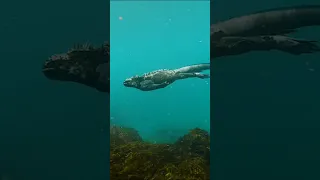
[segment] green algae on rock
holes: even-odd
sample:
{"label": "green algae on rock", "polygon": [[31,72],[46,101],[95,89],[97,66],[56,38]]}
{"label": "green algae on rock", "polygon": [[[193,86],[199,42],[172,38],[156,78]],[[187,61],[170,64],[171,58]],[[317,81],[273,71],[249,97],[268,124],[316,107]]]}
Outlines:
{"label": "green algae on rock", "polygon": [[[110,178],[114,180],[130,179],[131,180],[175,180],[179,179],[190,180],[208,180],[210,175],[209,171],[210,159],[210,138],[209,133],[198,128],[193,129],[187,134],[182,137],[174,144],[156,144],[144,142],[136,131],[131,128],[120,128],[115,126],[110,129],[110,131],[112,142],[112,146],[110,154]],[[131,133],[136,137],[132,139],[125,139],[129,136],[123,136]],[[119,139],[119,143],[115,142]]]}
{"label": "green algae on rock", "polygon": [[112,149],[120,145],[126,144],[131,142],[142,141],[142,139],[138,133],[135,129],[131,128],[124,127],[111,125],[110,128],[110,149]]}

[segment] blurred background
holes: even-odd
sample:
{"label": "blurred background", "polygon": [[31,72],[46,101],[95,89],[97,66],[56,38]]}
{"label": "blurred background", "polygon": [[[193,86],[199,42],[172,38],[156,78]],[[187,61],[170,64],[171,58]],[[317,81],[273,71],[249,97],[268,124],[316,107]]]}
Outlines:
{"label": "blurred background", "polygon": [[[211,96],[211,129],[213,154],[211,161],[211,167],[214,171],[210,174],[212,179],[244,179],[248,180],[255,179],[267,180],[272,179],[319,179],[319,158],[320,144],[318,138],[320,134],[320,116],[319,112],[320,102],[320,88],[319,84],[320,74],[320,68],[319,53],[296,56],[276,51],[268,52],[253,52],[238,56],[221,58],[212,61]],[[315,5],[319,2],[310,0],[304,1],[293,0],[271,1],[259,1],[247,0],[243,1],[228,0],[224,1],[215,1],[211,3],[211,24],[234,17],[253,13],[258,11],[291,6]],[[303,28],[290,36],[303,39],[320,40],[320,27]]]}
{"label": "blurred background", "polygon": [[1,41],[0,50],[2,66],[0,73],[1,84],[0,105],[0,178],[8,180],[39,180],[76,179],[80,180],[97,179],[107,179],[109,166],[108,153],[109,135],[100,130],[108,127],[109,109],[107,95],[85,86],[78,84],[53,81],[46,79],[41,72],[42,65],[49,56],[59,53],[64,53],[76,43],[90,43],[101,46],[104,41],[109,40],[109,2],[100,0],[90,1],[34,1],[5,1],[0,3],[0,37]]}

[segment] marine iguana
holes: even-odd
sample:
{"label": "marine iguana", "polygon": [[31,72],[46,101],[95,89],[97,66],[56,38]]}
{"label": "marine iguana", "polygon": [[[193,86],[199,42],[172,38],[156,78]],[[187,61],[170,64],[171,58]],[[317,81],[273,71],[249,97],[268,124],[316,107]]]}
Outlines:
{"label": "marine iguana", "polygon": [[[210,53],[211,59],[224,56],[237,55],[256,50],[270,50],[274,49],[297,55],[305,53],[311,53],[320,51],[317,41],[304,40],[288,37],[287,34],[294,32],[299,28],[309,26],[320,25],[320,6],[298,6],[264,11],[249,15],[238,17],[211,25],[210,32],[211,42]],[[88,45],[80,45],[71,50],[66,53],[54,55],[46,62],[43,68],[43,72],[46,77],[50,79],[64,81],[71,81],[87,85],[103,92],[110,92],[109,69],[110,55],[109,44],[105,44],[101,47],[95,47]],[[176,75],[174,70],[158,70],[141,76],[137,76],[127,79],[125,85],[129,87],[135,87],[142,90],[151,90],[165,87],[179,79],[202,76],[196,72]],[[172,79],[166,80],[167,76],[171,76]]]}
{"label": "marine iguana", "polygon": [[210,30],[211,45],[210,49],[211,53],[211,59],[217,57],[242,54],[254,50],[271,50],[273,49],[283,51],[297,55],[305,53],[311,53],[320,51],[319,46],[315,43],[318,41],[301,40],[285,36],[290,33],[295,32],[298,28],[310,26],[320,25],[320,6],[314,5],[316,6],[309,5],[311,6],[296,6],[263,11],[252,14],[234,18],[211,25]]}
{"label": "marine iguana", "polygon": [[103,46],[95,47],[89,44],[79,44],[74,47],[67,52],[62,54],[56,54],[50,57],[44,64],[42,70],[43,74],[49,79],[55,80],[64,81],[74,82],[86,85],[97,89],[98,91],[110,93],[110,75],[109,71],[110,63],[110,47],[109,43],[104,43]]}
{"label": "marine iguana", "polygon": [[210,64],[208,63],[204,63],[202,64],[198,64],[187,66],[180,68],[171,70],[169,69],[162,69],[143,74],[144,75],[140,76],[137,75],[127,79],[123,82],[124,86],[128,87],[132,87],[143,91],[150,91],[158,89],[167,87],[170,83],[171,84],[177,80],[179,80],[189,78],[194,78],[194,77],[203,79],[208,78],[211,76],[207,74],[201,74],[202,71],[211,69],[210,68]]}

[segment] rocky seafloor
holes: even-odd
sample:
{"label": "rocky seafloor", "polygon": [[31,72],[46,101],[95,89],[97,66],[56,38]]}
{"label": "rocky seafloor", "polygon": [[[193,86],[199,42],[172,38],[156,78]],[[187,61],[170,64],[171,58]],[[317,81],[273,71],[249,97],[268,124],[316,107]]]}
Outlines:
{"label": "rocky seafloor", "polygon": [[156,144],[143,141],[139,134],[135,129],[116,126],[110,126],[110,179],[115,180],[195,180],[209,180],[210,152],[210,136],[207,131],[197,128],[191,130],[185,135],[179,138],[175,143],[169,144]]}

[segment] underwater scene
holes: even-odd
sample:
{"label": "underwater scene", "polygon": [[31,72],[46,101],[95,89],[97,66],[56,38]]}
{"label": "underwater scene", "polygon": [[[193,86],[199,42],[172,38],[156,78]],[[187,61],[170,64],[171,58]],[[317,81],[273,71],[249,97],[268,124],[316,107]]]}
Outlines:
{"label": "underwater scene", "polygon": [[210,132],[210,55],[209,51],[210,43],[209,31],[210,19],[210,1],[111,1],[110,10],[110,124],[110,179],[209,179]]}
{"label": "underwater scene", "polygon": [[[73,179],[82,180],[109,179],[109,133],[108,128],[109,120],[109,102],[107,93],[101,93],[94,88],[87,87],[79,83],[69,82],[70,78],[62,72],[52,67],[51,76],[49,69],[45,70],[45,67],[51,65],[49,59],[55,59],[57,63],[61,62],[62,67],[68,67],[68,60],[67,55],[71,55],[78,50],[84,49],[87,44],[101,48],[104,41],[109,41],[109,1],[101,0],[90,1],[80,0],[63,1],[65,0],[47,1],[33,0],[35,1],[9,1],[1,3],[0,45],[2,60],[1,81],[2,85],[0,97],[0,180],[69,180]],[[73,56],[70,67],[77,64],[77,58]],[[96,61],[89,57],[89,61]]]}
{"label": "underwater scene", "polygon": [[230,0],[209,2],[198,1],[113,1],[110,14],[109,1],[102,0],[88,1],[42,1],[8,1],[2,4],[0,31],[2,67],[1,71],[0,146],[0,180],[98,180],[113,179],[196,180],[226,180],[243,179],[248,180],[319,179],[320,125],[319,117],[320,97],[319,75],[320,6],[317,0],[247,1]]}
{"label": "underwater scene", "polygon": [[210,178],[218,180],[241,179],[252,180],[289,179],[293,180],[310,179],[319,179],[320,123],[319,109],[320,105],[320,88],[319,84],[320,74],[319,47],[320,33],[320,10],[319,1],[309,0],[256,1],[252,0],[241,1],[235,0],[228,0],[224,1],[212,1],[211,6],[211,22],[212,26],[211,63],[211,148],[212,152],[210,164]]}

